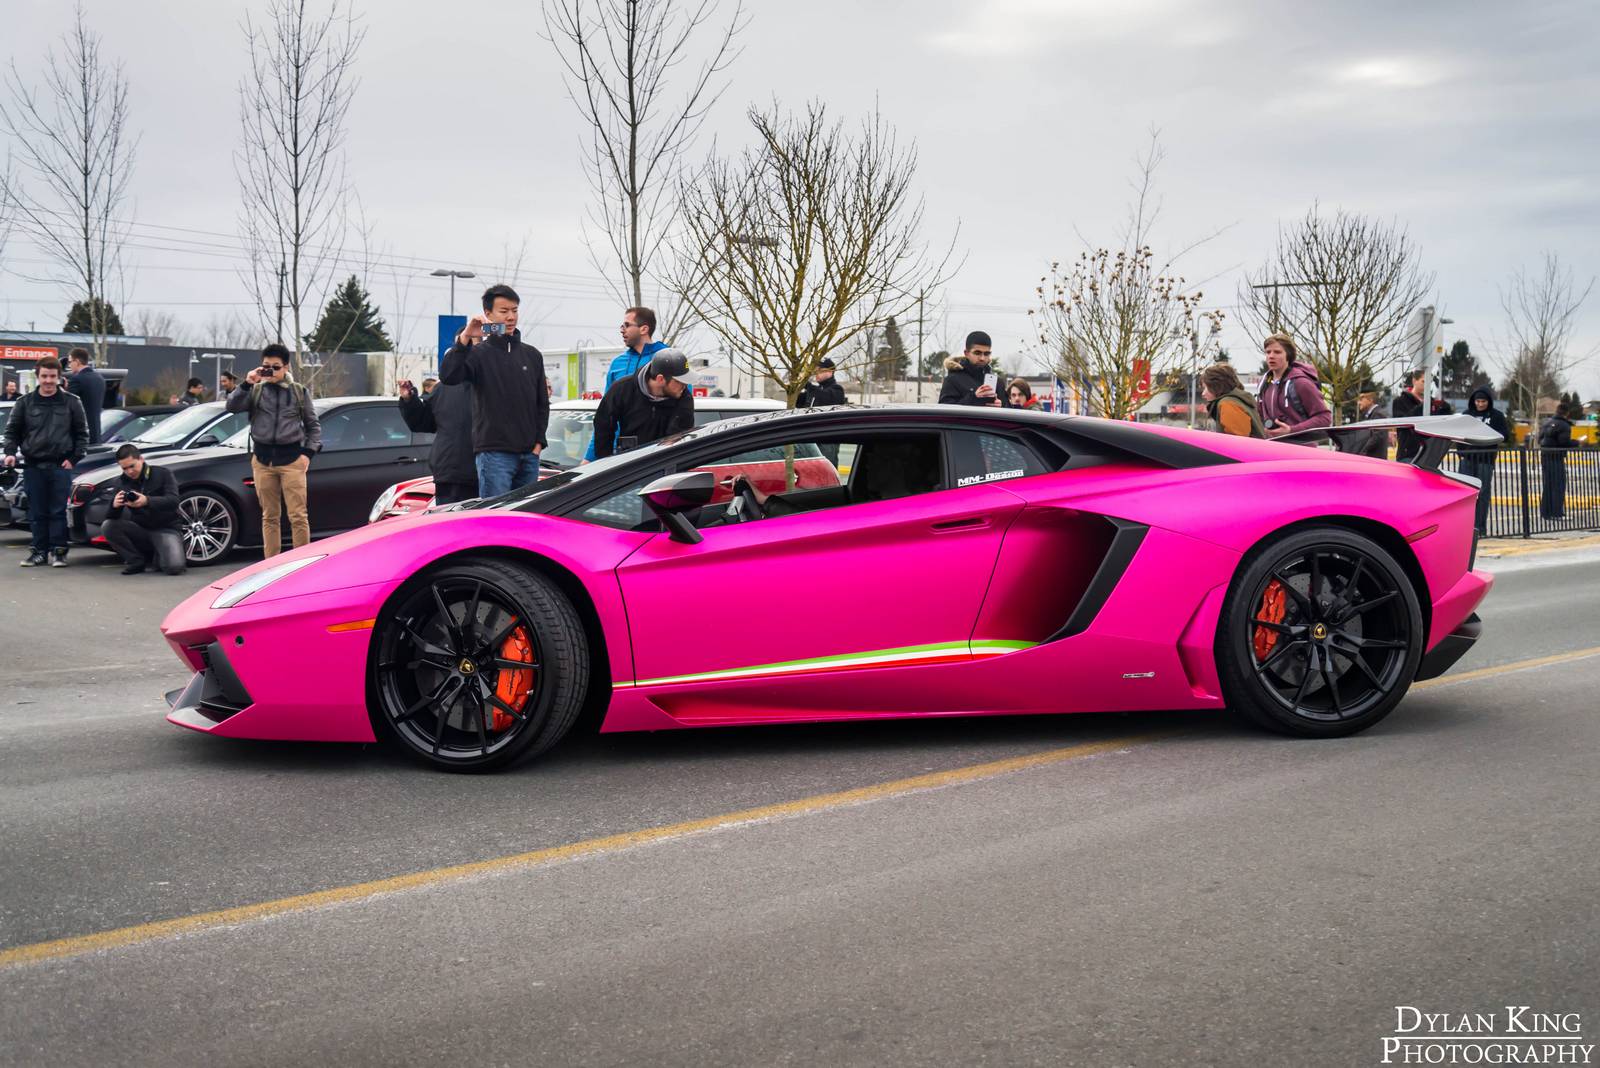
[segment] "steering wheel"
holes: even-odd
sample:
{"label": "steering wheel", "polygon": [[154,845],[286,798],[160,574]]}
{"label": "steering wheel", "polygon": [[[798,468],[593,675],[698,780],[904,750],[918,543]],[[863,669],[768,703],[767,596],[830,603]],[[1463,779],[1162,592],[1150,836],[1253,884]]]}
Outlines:
{"label": "steering wheel", "polygon": [[763,509],[751,483],[744,475],[734,476],[731,486],[733,495],[728,504],[725,514],[725,519],[740,522],[747,522],[762,517]]}

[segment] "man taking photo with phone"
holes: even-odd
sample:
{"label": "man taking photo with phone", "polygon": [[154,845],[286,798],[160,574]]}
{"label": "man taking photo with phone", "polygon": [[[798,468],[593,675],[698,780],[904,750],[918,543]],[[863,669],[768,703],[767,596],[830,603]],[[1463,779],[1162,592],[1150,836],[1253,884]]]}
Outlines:
{"label": "man taking photo with phone", "polygon": [[226,411],[249,413],[254,487],[261,507],[264,558],[281,552],[281,512],[288,511],[292,543],[297,548],[310,542],[310,532],[307,499],[307,472],[311,458],[321,447],[321,427],[307,388],[293,381],[288,369],[290,355],[286,346],[271,343],[262,350],[262,365],[248,372],[244,384],[226,399]]}
{"label": "man taking photo with phone", "polygon": [[110,515],[101,526],[101,533],[124,562],[123,575],[142,574],[153,557],[167,575],[182,575],[185,570],[185,555],[178,512],[180,488],[172,472],[148,464],[135,444],[128,442],[117,448],[116,458],[123,475],[115,482]]}
{"label": "man taking photo with phone", "polygon": [[23,473],[31,532],[31,553],[20,564],[24,567],[44,566],[66,567],[69,541],[66,508],[74,468],[87,452],[89,429],[82,402],[62,387],[60,360],[50,355],[36,362],[37,389],[22,396],[13,407],[4,432],[4,467],[14,467],[19,451],[26,463]]}
{"label": "man taking photo with phone", "polygon": [[472,384],[473,442],[479,497],[498,497],[515,488],[536,482],[539,477],[539,454],[545,446],[550,404],[541,352],[522,341],[517,327],[520,298],[508,285],[494,285],[484,292],[482,299],[483,314],[473,316],[441,361],[439,377],[440,385]]}
{"label": "man taking photo with phone", "polygon": [[989,335],[982,331],[973,331],[967,336],[963,356],[946,358],[944,365],[947,373],[938,398],[938,403],[974,406],[1005,406],[997,391],[998,377],[992,368],[992,343]]}

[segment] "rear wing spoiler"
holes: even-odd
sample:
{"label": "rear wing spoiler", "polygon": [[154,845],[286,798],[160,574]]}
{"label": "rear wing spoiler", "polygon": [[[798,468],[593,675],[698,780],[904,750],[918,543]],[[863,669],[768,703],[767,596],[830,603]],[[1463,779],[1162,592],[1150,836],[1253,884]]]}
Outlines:
{"label": "rear wing spoiler", "polygon": [[1484,422],[1468,414],[1374,419],[1296,432],[1275,439],[1281,441],[1314,440],[1326,435],[1337,439],[1338,435],[1397,429],[1411,429],[1421,438],[1422,447],[1416,456],[1407,462],[1425,470],[1436,471],[1452,444],[1489,448],[1500,446],[1504,438]]}

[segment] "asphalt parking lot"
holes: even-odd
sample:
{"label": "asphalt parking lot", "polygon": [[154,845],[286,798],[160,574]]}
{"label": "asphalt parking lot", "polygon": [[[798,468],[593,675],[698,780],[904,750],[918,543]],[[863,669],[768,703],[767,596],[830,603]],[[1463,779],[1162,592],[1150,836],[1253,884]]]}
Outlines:
{"label": "asphalt parking lot", "polygon": [[186,677],[155,631],[166,608],[226,570],[121,578],[110,554],[75,552],[68,570],[17,570],[24,537],[0,532],[0,848],[0,1064],[549,1064],[1376,1064],[1400,1004],[1456,1014],[1519,1005],[1581,1015],[1586,1043],[1600,1033],[1600,833],[1599,630],[1587,595],[1600,577],[1600,551],[1506,559],[1484,614],[1486,638],[1449,676],[1417,689],[1385,723],[1355,739],[1309,743],[1264,736],[1213,715],[1039,717],[689,732],[582,739],[502,776],[432,774],[375,747],[228,743],[168,726],[161,695]]}

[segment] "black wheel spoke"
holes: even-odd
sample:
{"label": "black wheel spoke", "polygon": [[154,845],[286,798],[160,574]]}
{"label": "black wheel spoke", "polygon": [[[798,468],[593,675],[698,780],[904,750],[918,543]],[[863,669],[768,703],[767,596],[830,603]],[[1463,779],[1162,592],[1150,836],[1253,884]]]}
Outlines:
{"label": "black wheel spoke", "polygon": [[1407,643],[1403,641],[1383,639],[1357,638],[1348,638],[1355,643],[1363,650],[1372,649],[1407,649]]}
{"label": "black wheel spoke", "polygon": [[467,612],[462,622],[463,648],[471,646],[472,638],[478,627],[477,615],[479,610],[483,585],[482,581],[476,581]]}
{"label": "black wheel spoke", "polygon": [[1354,653],[1346,653],[1349,658],[1362,672],[1375,689],[1382,689],[1381,681],[1358,651]]}
{"label": "black wheel spoke", "polygon": [[512,660],[498,657],[493,660],[493,665],[499,669],[517,671],[537,668],[537,663],[529,661]]}
{"label": "black wheel spoke", "polygon": [[1382,605],[1399,597],[1398,591],[1392,590],[1371,599],[1352,606],[1345,614],[1346,619],[1363,614],[1371,609]]}
{"label": "black wheel spoke", "polygon": [[1316,649],[1313,645],[1308,651],[1306,660],[1305,671],[1292,703],[1292,708],[1299,709],[1312,677],[1317,670],[1317,663],[1318,657]]}
{"label": "black wheel spoke", "polygon": [[393,717],[393,722],[398,724],[408,721],[428,704],[438,699],[449,684],[450,680],[446,679],[430,693],[420,697],[411,705],[402,712],[399,716]]}
{"label": "black wheel spoke", "polygon": [[470,711],[474,719],[479,740],[481,754],[487,757],[489,745],[484,719],[486,712],[481,700],[474,700],[471,704]]}
{"label": "black wheel spoke", "polygon": [[1320,556],[1316,551],[1312,551],[1309,556],[1309,590],[1310,600],[1314,603],[1319,595],[1319,588],[1322,584],[1322,577],[1318,562]]}
{"label": "black wheel spoke", "polygon": [[[438,756],[442,744],[443,734],[450,709],[460,695],[459,687],[449,697],[440,704],[432,747],[433,755]],[[446,680],[445,686],[449,687],[454,680]]]}
{"label": "black wheel spoke", "polygon": [[1258,618],[1251,621],[1254,626],[1263,627],[1278,633],[1292,636],[1298,633],[1303,628]]}
{"label": "black wheel spoke", "polygon": [[1280,569],[1272,571],[1272,578],[1276,579],[1289,595],[1306,614],[1310,615],[1311,602],[1307,597],[1294,587],[1288,577],[1284,575]]}
{"label": "black wheel spoke", "polygon": [[[1286,655],[1287,650],[1306,643],[1306,639],[1297,639],[1290,641],[1277,643],[1275,647],[1264,660],[1255,666],[1257,674],[1268,672],[1270,668]],[[1276,671],[1271,672],[1276,677]]]}
{"label": "black wheel spoke", "polygon": [[489,701],[502,711],[509,715],[519,723],[526,723],[527,717],[502,699],[496,693],[490,693],[488,696]]}
{"label": "black wheel spoke", "polygon": [[1334,667],[1332,654],[1321,657],[1320,673],[1328,688],[1330,698],[1335,716],[1343,717],[1343,709],[1334,672],[1330,671],[1330,667]]}
{"label": "black wheel spoke", "polygon": [[1359,583],[1366,565],[1366,557],[1358,557],[1354,571],[1344,588],[1344,597],[1348,603],[1358,592]]}
{"label": "black wheel spoke", "polygon": [[439,612],[443,619],[447,632],[455,646],[454,653],[463,654],[465,650],[461,637],[460,629],[454,615],[449,608],[439,585],[437,583],[429,585]]}
{"label": "black wheel spoke", "polygon": [[486,643],[484,648],[491,652],[497,650],[501,645],[519,625],[519,617],[512,613],[507,613],[510,621]]}
{"label": "black wheel spoke", "polygon": [[447,659],[453,659],[451,652],[430,642],[408,624],[402,624],[402,631],[413,643],[417,648],[427,655]]}

